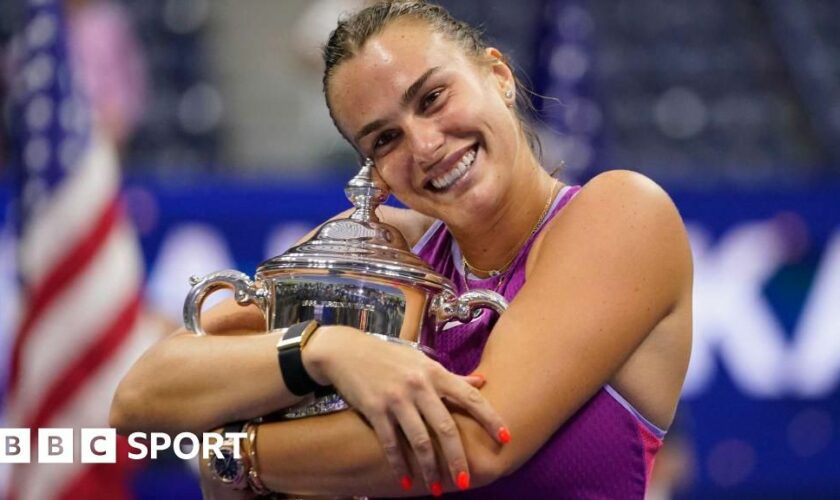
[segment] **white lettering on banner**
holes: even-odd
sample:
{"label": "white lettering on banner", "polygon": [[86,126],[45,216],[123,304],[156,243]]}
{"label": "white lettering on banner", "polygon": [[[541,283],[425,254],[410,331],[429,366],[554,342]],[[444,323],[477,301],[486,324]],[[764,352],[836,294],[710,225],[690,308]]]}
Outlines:
{"label": "white lettering on banner", "polygon": [[206,433],[203,437],[203,459],[209,459],[211,450],[216,458],[221,458],[223,457],[221,449],[221,445],[223,444],[223,438],[220,434],[214,433]]}
{"label": "white lettering on banner", "polygon": [[[178,322],[182,321],[183,302],[190,289],[188,278],[192,275],[201,276],[224,269],[234,268],[234,264],[227,241],[221,231],[209,224],[187,223],[175,226],[167,232],[161,244],[157,259],[149,273],[146,291],[146,302],[155,310],[168,316]],[[232,294],[225,291],[211,295],[204,303],[205,310]]]}
{"label": "white lettering on banner", "polygon": [[[180,433],[175,438],[173,442],[173,451],[178,458],[185,460],[191,459],[198,455],[199,447],[199,442],[197,437],[191,433]],[[190,452],[184,452],[182,448],[184,439],[190,441]]]}
{"label": "white lettering on banner", "polygon": [[790,252],[782,227],[773,221],[762,221],[739,225],[726,232],[715,246],[711,245],[709,236],[695,225],[688,225],[695,263],[694,314],[694,334],[692,356],[683,393],[689,399],[704,392],[716,374],[716,360],[720,361],[736,386],[748,395],[759,398],[774,398],[792,395],[817,397],[825,395],[836,386],[840,372],[840,327],[832,310],[840,303],[840,234],[836,234],[825,253],[814,284],[791,342],[786,339],[784,329],[762,292],[763,286],[786,261]]}
{"label": "white lettering on banner", "polygon": [[130,451],[128,453],[128,458],[135,460],[140,460],[145,459],[148,455],[148,448],[144,442],[146,438],[145,433],[131,433],[128,437],[128,443]]}
{"label": "white lettering on banner", "polygon": [[[203,458],[209,458],[211,450],[216,458],[223,458],[221,448],[224,438],[222,434],[211,432],[203,433],[200,441],[196,435],[188,432],[183,432],[175,435],[174,439],[168,434],[161,432],[153,432],[148,434],[141,432],[135,432],[128,435],[129,452],[127,456],[131,459],[136,460],[146,459],[149,455],[153,459],[158,459],[158,453],[172,447],[173,451],[177,457],[185,460],[195,458],[199,452],[199,441],[203,450]],[[224,435],[234,440],[232,452],[237,459],[240,455],[239,440],[246,437],[246,433],[228,433]],[[183,441],[188,441],[191,446],[191,451],[183,451]],[[145,444],[148,439],[150,445]]]}
{"label": "white lettering on banner", "polygon": [[734,382],[746,392],[754,396],[771,397],[780,395],[783,390],[784,370],[780,370],[785,356],[785,339],[783,327],[762,295],[762,286],[784,262],[787,253],[785,243],[776,225],[770,221],[736,226],[723,235],[716,246],[712,247],[707,236],[694,226],[689,227],[695,265],[694,296],[694,337],[690,364],[684,391],[686,397],[699,393],[711,380],[716,371],[714,352],[718,353]]}
{"label": "white lettering on banner", "polygon": [[820,266],[813,282],[796,330],[796,347],[791,353],[792,369],[790,374],[795,394],[805,397],[818,397],[826,395],[836,389],[840,378],[840,231],[837,231],[825,249]]}
{"label": "white lettering on banner", "polygon": [[159,432],[152,432],[151,435],[151,459],[158,459],[158,452],[165,450],[170,447],[171,443],[171,437],[167,434]]}

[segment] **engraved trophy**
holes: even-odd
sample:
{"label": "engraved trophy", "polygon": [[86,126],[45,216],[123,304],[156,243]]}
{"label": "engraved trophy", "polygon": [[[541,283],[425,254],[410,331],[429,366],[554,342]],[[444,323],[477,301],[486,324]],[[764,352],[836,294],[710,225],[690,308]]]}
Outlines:
{"label": "engraved trophy", "polygon": [[[312,238],[263,263],[257,268],[254,280],[239,271],[228,270],[190,279],[192,287],[185,301],[184,320],[187,329],[199,335],[205,334],[200,324],[202,303],[208,295],[219,289],[233,289],[235,300],[241,305],[256,304],[265,316],[267,332],[314,318],[324,325],[348,325],[388,341],[399,343],[424,352],[434,358],[435,352],[425,345],[420,334],[443,335],[442,326],[452,320],[468,321],[483,308],[489,308],[500,314],[507,308],[507,301],[500,295],[490,290],[472,290],[458,296],[453,283],[433,270],[410,250],[402,234],[395,228],[380,221],[374,211],[390,194],[374,182],[372,174],[372,163],[369,159],[345,188],[345,194],[355,208],[351,216],[326,222]],[[334,412],[348,407],[339,394],[333,393],[310,398],[294,407],[281,411],[283,418],[297,418]]]}

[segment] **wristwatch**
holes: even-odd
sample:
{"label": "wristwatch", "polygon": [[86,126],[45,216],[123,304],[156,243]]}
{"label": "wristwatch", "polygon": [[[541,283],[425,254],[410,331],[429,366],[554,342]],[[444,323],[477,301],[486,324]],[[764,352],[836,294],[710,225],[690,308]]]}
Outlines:
{"label": "wristwatch", "polygon": [[243,431],[243,423],[239,422],[226,425],[222,430],[224,437],[219,449],[221,457],[213,453],[210,458],[210,470],[214,478],[232,489],[240,490],[248,488],[248,470],[249,466],[244,462],[248,459],[244,455],[242,445],[238,446],[239,456],[234,455],[234,440],[239,438],[230,437],[230,433],[238,433]]}
{"label": "wristwatch", "polygon": [[319,392],[327,388],[314,381],[306,371],[303,365],[301,354],[303,348],[320,325],[316,320],[310,320],[292,325],[287,328],[277,345],[278,360],[281,373],[284,382],[289,391],[298,396],[304,396],[314,392]]}

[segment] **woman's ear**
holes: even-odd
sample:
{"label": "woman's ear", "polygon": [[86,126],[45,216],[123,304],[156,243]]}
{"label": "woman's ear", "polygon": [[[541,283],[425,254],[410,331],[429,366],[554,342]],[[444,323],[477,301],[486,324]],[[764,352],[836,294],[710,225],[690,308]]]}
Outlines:
{"label": "woman's ear", "polygon": [[489,47],[484,51],[490,63],[490,69],[491,73],[497,82],[499,90],[506,101],[512,101],[515,97],[515,81],[512,69],[503,54],[496,47]]}

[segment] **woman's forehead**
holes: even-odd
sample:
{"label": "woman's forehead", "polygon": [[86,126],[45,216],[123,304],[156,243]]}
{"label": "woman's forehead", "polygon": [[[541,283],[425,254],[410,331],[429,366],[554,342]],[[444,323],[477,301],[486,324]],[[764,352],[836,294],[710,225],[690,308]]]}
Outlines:
{"label": "woman's forehead", "polygon": [[329,82],[330,101],[334,115],[346,132],[352,135],[355,129],[374,115],[380,115],[399,103],[407,89],[431,68],[439,68],[442,73],[453,66],[462,68],[465,57],[462,50],[443,36],[434,32],[424,23],[396,22],[371,38],[357,54],[337,67]]}

